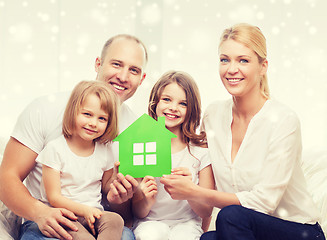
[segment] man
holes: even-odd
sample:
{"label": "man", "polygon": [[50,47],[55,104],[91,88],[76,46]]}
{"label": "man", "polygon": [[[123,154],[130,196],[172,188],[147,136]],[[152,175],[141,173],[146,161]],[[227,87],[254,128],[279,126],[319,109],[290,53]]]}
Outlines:
{"label": "man", "polygon": [[[70,93],[38,98],[28,106],[20,116],[5,150],[0,170],[0,198],[14,213],[28,220],[23,225],[21,229],[21,239],[47,239],[51,238],[72,239],[64,228],[77,229],[70,220],[75,220],[76,216],[66,209],[49,207],[38,200],[40,194],[41,166],[35,160],[38,154],[48,142],[61,134],[63,112]],[[136,119],[132,112],[124,102],[132,96],[143,81],[146,75],[144,69],[147,62],[147,52],[145,46],[135,37],[128,35],[117,35],[107,41],[102,50],[101,57],[96,58],[95,67],[97,74],[96,80],[107,82],[117,94],[121,100],[120,120],[119,127],[121,132]],[[121,174],[117,174],[118,165],[114,172],[115,181],[111,185],[111,189],[108,194],[108,199],[113,208],[118,211],[125,208],[137,185],[137,181],[130,176],[125,177]],[[23,182],[26,177],[26,188]],[[122,202],[126,204],[121,206]]]}

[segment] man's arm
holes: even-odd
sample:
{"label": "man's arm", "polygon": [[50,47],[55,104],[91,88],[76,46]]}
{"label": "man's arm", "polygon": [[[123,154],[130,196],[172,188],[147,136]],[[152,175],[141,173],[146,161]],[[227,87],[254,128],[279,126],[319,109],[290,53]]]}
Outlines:
{"label": "man's arm", "polygon": [[16,214],[22,217],[37,223],[40,230],[45,236],[68,239],[72,239],[71,237],[64,229],[61,225],[65,225],[73,230],[77,230],[75,226],[68,218],[72,219],[76,219],[76,216],[71,212],[65,209],[59,209],[51,208],[31,196],[28,190],[23,183],[23,181],[36,165],[35,160],[38,154],[33,151],[15,139],[14,138],[10,138],[6,146],[1,166],[0,167],[0,198],[8,208],[12,210]]}

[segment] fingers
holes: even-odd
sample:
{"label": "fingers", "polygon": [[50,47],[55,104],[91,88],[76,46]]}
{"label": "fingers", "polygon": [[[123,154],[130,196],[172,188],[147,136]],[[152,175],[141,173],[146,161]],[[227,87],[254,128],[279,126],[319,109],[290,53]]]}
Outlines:
{"label": "fingers", "polygon": [[120,162],[118,161],[117,160],[114,164],[114,173],[116,176],[119,171]]}
{"label": "fingers", "polygon": [[[64,231],[64,228],[58,224],[59,220],[58,222],[54,220],[53,221],[49,220],[46,225],[39,229],[45,236],[52,238],[55,238],[68,240],[72,240],[72,238],[70,234],[69,235],[65,229]],[[76,230],[73,231],[77,231],[75,224],[74,226],[76,229]],[[71,221],[70,223],[72,224]]]}
{"label": "fingers", "polygon": [[118,179],[120,179],[123,185],[124,185],[127,190],[129,190],[136,191],[134,190],[138,187],[138,183],[136,179],[129,175],[127,175],[124,177],[121,173],[117,175]]}
{"label": "fingers", "polygon": [[192,176],[192,175],[189,169],[185,167],[177,167],[179,168],[175,168],[171,170],[171,174],[174,175],[190,176]]}
{"label": "fingers", "polygon": [[131,176],[129,175],[124,176],[123,174],[119,173],[117,175],[117,179],[113,181],[111,185],[110,184],[110,189],[107,196],[109,203],[113,203],[120,204],[127,201],[128,200],[133,197],[133,195],[139,184],[137,180]]}
{"label": "fingers", "polygon": [[72,220],[77,220],[77,216],[72,212],[64,208],[61,208],[60,210],[63,216],[67,217]]}
{"label": "fingers", "polygon": [[62,209],[64,208],[60,209],[61,213],[63,217],[59,218],[58,221],[60,224],[65,226],[69,228],[74,231],[76,231],[79,229],[67,218],[65,217],[68,217],[73,220],[77,220],[77,217],[70,211],[66,209]]}
{"label": "fingers", "polygon": [[65,238],[61,236],[53,229],[49,226],[48,225],[47,230],[44,230],[44,229],[41,231],[44,236],[45,234],[45,236],[50,238],[65,239],[72,239],[72,237]]}
{"label": "fingers", "polygon": [[95,235],[95,231],[94,226],[95,218],[92,216],[90,216],[90,217],[86,219],[90,229],[93,235]]}

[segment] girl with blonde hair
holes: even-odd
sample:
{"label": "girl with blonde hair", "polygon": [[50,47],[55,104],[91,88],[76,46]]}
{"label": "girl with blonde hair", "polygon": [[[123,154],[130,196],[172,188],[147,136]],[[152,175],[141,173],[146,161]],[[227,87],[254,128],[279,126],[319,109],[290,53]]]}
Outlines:
{"label": "girl with blonde hair", "polygon": [[[101,202],[102,193],[107,194],[110,188],[109,183],[112,175],[114,163],[110,143],[118,135],[118,127],[117,110],[119,105],[119,101],[115,93],[110,88],[107,83],[98,81],[83,81],[76,85],[72,92],[64,113],[63,124],[63,135],[47,144],[43,151],[38,156],[36,161],[42,164],[41,201],[57,208],[64,208],[73,212],[77,217],[77,221],[73,222],[78,229],[77,231],[67,230],[70,235],[75,239],[121,239],[124,222],[122,218],[116,213],[104,211]],[[55,234],[53,230],[49,228],[47,233]]]}

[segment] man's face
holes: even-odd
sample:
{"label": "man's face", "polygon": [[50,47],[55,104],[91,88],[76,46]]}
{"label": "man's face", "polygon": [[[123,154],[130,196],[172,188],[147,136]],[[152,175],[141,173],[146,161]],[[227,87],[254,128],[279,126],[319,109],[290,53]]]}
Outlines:
{"label": "man's face", "polygon": [[140,44],[133,40],[124,38],[118,38],[113,41],[106,51],[105,59],[96,58],[95,69],[97,73],[97,80],[104,81],[108,83],[120,98],[122,102],[130,98],[134,94],[136,90],[141,84],[145,77],[144,68],[146,63],[145,52],[143,48]]}

